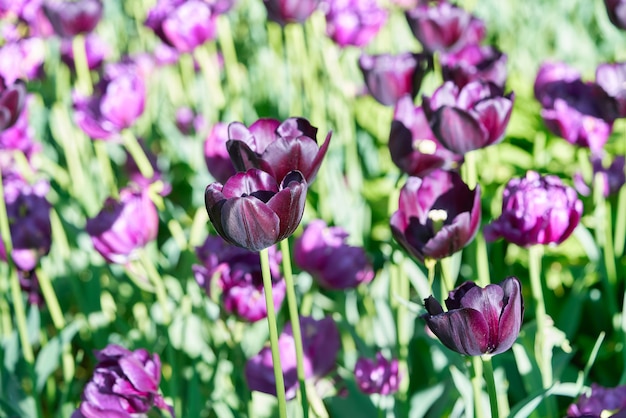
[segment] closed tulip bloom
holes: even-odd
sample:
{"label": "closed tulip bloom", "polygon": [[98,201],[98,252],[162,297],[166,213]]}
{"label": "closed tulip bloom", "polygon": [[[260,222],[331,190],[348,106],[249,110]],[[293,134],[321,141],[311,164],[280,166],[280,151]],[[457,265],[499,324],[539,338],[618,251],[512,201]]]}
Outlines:
{"label": "closed tulip bloom", "polygon": [[340,46],[345,47],[350,45],[360,47],[364,46],[372,40],[387,21],[388,12],[377,4],[376,0],[330,0],[325,4],[326,8],[325,13],[327,23],[326,27],[327,35]]}
{"label": "closed tulip bloom", "polygon": [[295,242],[294,258],[297,265],[312,275],[315,280],[323,287],[329,289],[344,289],[353,288],[362,283],[369,283],[374,277],[374,272],[370,262],[363,248],[347,245],[348,234],[342,227],[328,227],[323,220],[314,220],[308,224],[303,233]]}
{"label": "closed tulip bloom", "polygon": [[422,179],[415,177],[408,178],[400,193],[398,210],[391,216],[390,223],[393,235],[397,242],[419,261],[423,262],[427,259],[440,259],[451,255],[460,250],[473,240],[480,225],[481,213],[480,190],[478,184],[473,191],[464,183],[458,173],[439,170]]}
{"label": "closed tulip bloom", "polygon": [[290,236],[299,224],[303,215],[307,190],[307,183],[300,171],[292,171],[285,176],[280,183],[269,174],[257,169],[251,169],[244,173],[238,173],[233,176],[223,185],[217,182],[208,185],[205,194],[205,204],[211,222],[220,236],[230,243],[252,251],[260,251]]}
{"label": "closed tulip bloom", "polygon": [[417,95],[425,74],[431,70],[433,65],[432,56],[428,54],[416,54],[408,52],[395,55],[388,54],[370,55],[364,53],[360,56],[358,64],[369,92],[379,103],[389,106],[395,105],[404,95],[408,94],[413,98]]}
{"label": "closed tulip bloom", "polygon": [[501,237],[510,242],[526,248],[536,244],[559,244],[569,237],[578,224],[583,212],[583,204],[578,198],[575,190],[571,187],[564,185],[559,177],[552,175],[542,176],[533,171],[528,171],[524,178],[513,178],[507,184],[503,193],[502,215],[484,228],[485,237],[489,242]]}
{"label": "closed tulip bloom", "polygon": [[443,147],[432,132],[422,107],[416,107],[409,95],[405,95],[398,102],[395,107],[388,145],[392,160],[402,171],[410,176],[424,177],[438,169],[451,170],[458,168],[463,161],[463,156],[455,154]]}
{"label": "closed tulip bloom", "polygon": [[[336,366],[337,355],[341,345],[339,331],[332,318],[328,317],[318,320],[308,317],[300,317],[300,326],[301,326],[305,376],[305,380],[319,380],[331,372]],[[245,367],[245,377],[250,389],[276,396],[276,388],[270,347],[266,346],[256,355],[248,360]],[[295,343],[290,322],[285,327],[278,340],[279,349],[287,399],[294,399],[298,390],[297,365],[295,351]]]}
{"label": "closed tulip bloom", "polygon": [[43,4],[43,10],[53,27],[57,35],[70,38],[79,34],[88,33],[94,29],[101,19],[103,10],[103,5],[101,0],[80,0],[76,1],[56,0],[45,0]]}
{"label": "closed tulip bloom", "polygon": [[91,237],[95,249],[110,263],[125,264],[137,257],[137,251],[156,238],[158,231],[158,215],[155,205],[150,199],[147,190],[142,191],[129,188],[121,189],[119,201],[109,197],[105,202],[103,208],[94,218],[88,219],[85,227],[87,232]]}
{"label": "closed tulip bloom", "polygon": [[[211,297],[211,289],[219,288],[221,292],[221,299],[227,313],[234,314],[246,321],[254,322],[267,317],[267,311],[259,254],[227,243],[221,237],[209,236],[201,247],[196,247],[196,254],[203,265],[193,265],[192,267],[196,281],[205,291]],[[269,263],[272,280],[272,291],[273,299],[276,310],[280,309],[285,296],[286,288],[279,271],[279,264],[282,258],[280,252],[276,251],[274,247],[269,247]]]}
{"label": "closed tulip bloom", "polygon": [[618,418],[623,417],[626,412],[626,385],[619,386],[612,388],[606,388],[592,382],[590,391],[580,396],[577,402],[569,406],[567,413],[567,418],[590,417],[596,418],[605,417],[614,417]]}
{"label": "closed tulip bloom", "polygon": [[626,118],[626,62],[620,62],[611,64],[607,63],[601,64],[596,68],[596,83],[601,87],[612,97],[617,101],[619,117]]}
{"label": "closed tulip bloom", "polygon": [[554,98],[559,92],[564,84],[574,82],[580,80],[581,76],[580,72],[574,68],[562,62],[544,62],[539,69],[534,84],[534,93],[535,97],[543,107],[551,106],[554,102]]}
{"label": "closed tulip bloom", "polygon": [[158,355],[149,353],[146,349],[138,349],[133,352],[118,345],[110,344],[104,349],[95,353],[97,361],[92,377],[85,387],[82,396],[82,401],[78,409],[73,413],[72,418],[132,417],[146,414],[155,406],[161,409],[166,409],[173,415],[173,408],[165,403],[164,399],[159,393],[159,385],[161,377],[161,363]]}
{"label": "closed tulip bloom", "polygon": [[[92,70],[100,67],[105,58],[106,58],[111,54],[111,50],[109,44],[94,33],[85,36],[85,50],[88,68]],[[72,69],[75,69],[74,56],[72,41],[69,39],[64,39],[61,43],[61,58],[66,65]]]}
{"label": "closed tulip bloom", "polygon": [[290,172],[295,170],[300,171],[309,184],[313,182],[328,148],[332,132],[328,133],[323,144],[319,146],[317,142],[317,128],[311,125],[306,119],[293,117],[287,119],[282,123],[274,119],[259,119],[248,128],[240,122],[232,122],[228,128],[228,135],[227,148],[233,164],[238,171],[245,171],[251,168],[257,168],[270,174],[279,182]]}
{"label": "closed tulip bloom", "polygon": [[230,158],[226,145],[228,138],[228,124],[222,122],[218,122],[212,127],[210,132],[204,142],[204,151],[205,161],[209,172],[217,182],[224,183],[237,172]]}
{"label": "closed tulip bloom", "polygon": [[490,82],[478,81],[471,82],[459,89],[454,83],[448,81],[438,88],[430,98],[423,97],[423,107],[433,132],[444,147],[457,154],[464,154],[471,151],[499,143],[504,138],[504,134],[510,118],[513,106],[514,94],[504,95],[501,88]]}
{"label": "closed tulip bloom", "polygon": [[355,379],[358,386],[361,391],[367,394],[372,394],[389,395],[398,391],[401,379],[397,359],[387,360],[379,351],[374,359],[370,359],[361,357],[357,360],[354,371]]}
{"label": "closed tulip bloom", "polygon": [[442,70],[442,74],[444,81],[453,81],[460,89],[472,81],[489,81],[502,88],[506,84],[507,72],[506,66],[507,60],[507,56],[494,47],[485,45],[470,44],[455,52],[447,54],[442,54],[440,59]]}
{"label": "closed tulip bloom", "polygon": [[20,115],[25,104],[27,91],[23,82],[19,80],[12,83],[7,83],[2,76],[0,79],[0,132],[1,132],[10,127],[15,123]]}
{"label": "closed tulip bloom", "polygon": [[268,19],[284,26],[290,23],[304,23],[317,8],[321,0],[300,0],[296,1],[288,0],[262,0],[267,10],[267,15]]}
{"label": "closed tulip bloom", "polygon": [[427,52],[450,52],[460,49],[466,45],[480,43],[485,35],[485,28],[484,23],[463,9],[444,1],[440,1],[433,5],[425,2],[406,12],[406,18],[414,35]]}
{"label": "closed tulip bloom", "polygon": [[445,302],[448,311],[444,311],[441,305],[432,295],[424,301],[427,312],[423,317],[428,327],[446,347],[463,355],[475,356],[487,354],[492,355],[498,354],[510,349],[517,338],[523,321],[524,306],[521,290],[521,284],[517,278],[511,276],[498,284],[489,284],[484,289],[469,280],[450,292]]}
{"label": "closed tulip bloom", "polygon": [[19,79],[32,80],[41,76],[43,72],[43,65],[46,53],[46,47],[43,39],[35,37],[29,37],[6,43],[0,48],[0,75],[8,83],[12,83]]}
{"label": "closed tulip bloom", "polygon": [[604,0],[608,16],[611,22],[619,29],[626,30],[626,0]]}

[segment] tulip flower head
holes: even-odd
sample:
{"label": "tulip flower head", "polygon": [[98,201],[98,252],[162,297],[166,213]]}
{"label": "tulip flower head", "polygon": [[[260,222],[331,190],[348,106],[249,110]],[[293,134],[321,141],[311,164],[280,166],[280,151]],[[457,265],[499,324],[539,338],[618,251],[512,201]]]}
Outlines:
{"label": "tulip flower head", "polygon": [[0,77],[0,132],[1,132],[10,127],[16,122],[21,113],[26,101],[26,87],[22,81],[18,80],[10,84],[7,84],[3,77]]}
{"label": "tulip flower head", "polygon": [[604,0],[605,5],[609,19],[618,29],[626,30],[626,0]]}
{"label": "tulip flower head", "polygon": [[75,1],[59,0],[45,0],[43,4],[43,11],[52,25],[56,34],[62,37],[69,38],[73,37],[77,35],[91,32],[99,22],[102,16],[103,10],[103,5],[101,0],[79,0]]}
{"label": "tulip flower head", "polygon": [[447,54],[442,54],[441,59],[442,74],[444,81],[453,81],[460,89],[472,81],[488,81],[493,83],[503,89],[508,75],[506,67],[507,60],[507,56],[492,46],[482,46],[474,44],[470,44],[455,52]]}
{"label": "tulip flower head", "polygon": [[0,76],[8,83],[13,83],[18,79],[32,80],[41,76],[43,72],[43,65],[46,54],[46,48],[44,39],[33,37],[16,40],[12,42],[5,43],[0,49]]}
{"label": "tulip flower head", "polygon": [[387,20],[388,12],[377,4],[376,0],[331,0],[324,4],[326,7],[325,14],[327,23],[326,27],[327,35],[340,46],[345,47],[349,45],[360,47],[364,46],[370,42],[376,35]]}
{"label": "tulip flower head", "polygon": [[281,26],[285,26],[290,23],[304,23],[317,8],[319,6],[320,0],[300,0],[296,1],[288,0],[262,0],[267,10],[267,15],[268,19],[281,25]]}
{"label": "tulip flower head", "polygon": [[583,204],[578,198],[575,190],[571,187],[564,185],[559,177],[552,175],[542,176],[533,171],[529,171],[524,178],[513,178],[507,184],[503,193],[502,215],[484,228],[484,236],[489,242],[501,237],[512,243],[525,247],[540,244],[559,244],[569,237],[578,224],[583,212]]}
{"label": "tulip flower head", "polygon": [[567,418],[590,417],[623,417],[626,412],[626,385],[610,388],[606,388],[594,383],[593,383],[589,392],[580,396],[577,402],[568,408],[567,413]]}
{"label": "tulip flower head", "polygon": [[451,255],[465,247],[475,236],[480,225],[481,215],[480,192],[479,186],[472,190],[464,183],[458,173],[438,170],[423,178],[409,177],[400,192],[399,208],[391,217],[390,222],[393,235],[396,240],[405,250],[422,263],[427,259],[440,259]]}
{"label": "tulip flower head", "polygon": [[34,140],[34,129],[30,125],[29,120],[28,103],[32,102],[27,98],[26,102],[27,102],[14,125],[2,131],[0,129],[0,151],[6,151],[10,152],[15,151],[21,151],[28,160],[40,149],[40,145]]}
{"label": "tulip flower head", "polygon": [[[111,50],[109,44],[94,33],[85,36],[85,50],[87,61],[87,65],[90,70],[98,68],[107,57],[111,54]],[[71,39],[63,39],[61,45],[61,58],[65,64],[72,69],[75,69],[74,53]]]}
{"label": "tulip flower head", "polygon": [[[598,66],[596,70],[596,83],[601,87],[612,97],[617,101],[619,117],[623,118],[626,117],[626,62],[621,62],[617,63],[605,63]],[[624,3],[624,9],[626,14],[626,3]]]}
{"label": "tulip flower head", "polygon": [[521,285],[518,279],[514,277],[509,277],[499,284],[489,284],[485,288],[481,288],[473,282],[468,281],[451,291],[445,303],[448,310],[444,311],[440,303],[432,295],[424,301],[427,314],[423,315],[427,325],[445,346],[452,350],[464,355],[474,356],[488,354],[493,355],[501,353],[511,348],[518,336],[523,320],[524,306],[521,290]]}
{"label": "tulip flower head", "polygon": [[237,172],[229,156],[226,144],[228,140],[228,123],[217,122],[212,128],[204,142],[204,152],[205,160],[209,173],[219,182],[224,183]]}
{"label": "tulip flower head", "polygon": [[400,383],[402,377],[399,371],[399,364],[397,359],[387,360],[379,351],[374,359],[362,357],[357,360],[354,371],[355,379],[358,386],[361,391],[367,394],[372,394],[389,395],[398,391]]}

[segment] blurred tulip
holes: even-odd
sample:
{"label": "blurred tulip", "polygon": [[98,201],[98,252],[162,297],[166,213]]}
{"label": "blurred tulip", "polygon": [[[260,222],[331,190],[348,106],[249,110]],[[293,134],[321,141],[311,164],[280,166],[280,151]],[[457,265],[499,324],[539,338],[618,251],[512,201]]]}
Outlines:
{"label": "blurred tulip", "polygon": [[28,160],[41,148],[39,144],[34,141],[34,130],[29,123],[28,103],[32,103],[31,97],[27,97],[25,105],[14,125],[0,132],[0,150],[11,151],[21,151]]}
{"label": "blurred tulip", "polygon": [[514,94],[503,95],[501,88],[490,82],[476,81],[471,82],[461,88],[448,81],[436,90],[430,98],[423,97],[423,107],[433,132],[443,146],[455,153],[463,155],[468,152],[498,143],[502,140],[513,109]]}
{"label": "blurred tulip", "polygon": [[22,111],[26,100],[26,88],[24,84],[20,79],[12,83],[7,83],[2,76],[0,78],[0,132],[1,132],[10,127],[16,122]]}
{"label": "blurred tulip", "polygon": [[533,171],[528,171],[525,177],[511,179],[507,184],[503,193],[502,215],[484,228],[484,236],[489,242],[501,237],[510,242],[526,248],[536,244],[559,244],[568,238],[578,224],[583,212],[583,206],[574,189],[563,184],[560,178],[553,175],[541,176]]}
{"label": "blurred tulip", "polygon": [[427,259],[440,259],[451,255],[460,250],[472,241],[478,230],[481,219],[481,207],[479,186],[472,190],[465,184],[458,173],[439,170],[424,178],[409,177],[401,190],[399,200],[399,208],[391,217],[390,222],[393,235],[397,242],[414,257],[422,263]]}
{"label": "blurred tulip", "polygon": [[[607,168],[603,163],[603,158],[598,155],[592,155],[591,159],[593,170],[593,177],[591,185],[595,187],[596,176],[600,175],[602,187],[602,193],[605,198],[618,193],[621,188],[626,182],[626,175],[624,170],[626,163],[626,157],[622,155],[615,156],[611,164]],[[575,173],[573,179],[575,187],[579,194],[587,197],[591,192],[591,188],[585,182],[581,173]]]}
{"label": "blurred tulip", "polygon": [[102,210],[93,218],[87,220],[85,229],[91,237],[95,249],[110,263],[125,264],[137,257],[137,251],[156,238],[158,230],[158,214],[154,204],[150,199],[147,190],[141,191],[130,188],[125,188],[120,191],[119,201],[109,197],[105,202]]}
{"label": "blurred tulip", "polygon": [[626,385],[619,386],[612,388],[606,388],[592,382],[590,391],[580,396],[577,402],[569,406],[567,413],[567,418],[590,417],[595,418],[606,417],[623,418],[626,413]]}
{"label": "blurred tulip", "polygon": [[455,52],[447,54],[442,54],[440,59],[442,70],[442,74],[444,81],[452,81],[460,88],[473,81],[489,81],[503,89],[506,82],[507,74],[506,64],[507,62],[507,56],[492,46],[482,46],[474,44],[470,44]]}
{"label": "blurred tulip", "polygon": [[[599,65],[596,70],[596,83],[601,87],[612,97],[617,101],[619,117],[623,118],[626,117],[626,62],[620,62],[611,64],[605,63]],[[626,5],[624,9],[626,10]]]}
{"label": "blurred tulip", "polygon": [[410,10],[406,11],[406,18],[414,35],[427,52],[450,52],[460,49],[469,44],[479,44],[485,36],[485,28],[484,23],[463,9],[444,1],[440,1],[435,4],[423,3]]}
{"label": "blurred tulip", "polygon": [[237,2],[237,0],[203,0],[210,5],[211,9],[214,13],[219,15],[224,14],[231,10]]}
{"label": "blurred tulip", "polygon": [[379,352],[374,360],[362,357],[357,360],[354,371],[355,379],[358,386],[361,391],[367,394],[372,394],[389,395],[398,391],[401,379],[397,359],[388,360]]}
{"label": "blurred tulip", "polygon": [[544,62],[539,69],[534,84],[534,93],[535,97],[543,107],[551,106],[554,101],[554,96],[558,94],[564,84],[577,81],[581,78],[581,74],[577,70],[570,66],[561,62]]}
{"label": "blurred tulip", "polygon": [[458,168],[463,161],[463,156],[455,154],[442,146],[431,130],[422,108],[414,106],[413,101],[409,95],[405,95],[396,103],[388,144],[392,160],[402,171],[410,176],[423,177],[438,169],[451,170]]}
{"label": "blurred tulip", "polygon": [[238,173],[233,176],[223,185],[217,182],[208,185],[205,194],[205,204],[211,222],[220,236],[230,243],[252,251],[260,251],[290,236],[298,226],[303,215],[307,190],[307,182],[299,171],[289,172],[280,183],[268,173],[255,169],[251,169],[244,173]]}
{"label": "blurred tulip", "polygon": [[[111,49],[108,43],[106,42],[94,33],[85,36],[85,50],[88,68],[91,70],[98,68],[102,63],[111,53]],[[61,43],[61,58],[66,65],[71,69],[75,69],[73,48],[71,39],[63,39]]]}
{"label": "blurred tulip", "polygon": [[370,262],[363,248],[347,245],[348,234],[342,227],[328,227],[324,221],[319,219],[311,222],[306,226],[303,233],[295,242],[294,257],[296,264],[302,269],[310,273],[321,286],[328,289],[343,289],[354,288],[363,283],[369,283],[374,277],[374,272]]}
{"label": "blurred tulip", "polygon": [[300,0],[296,1],[290,0],[262,0],[267,10],[267,15],[268,19],[284,26],[290,23],[304,23],[317,8],[321,0]]}
{"label": "blurred tulip", "polygon": [[326,29],[328,36],[341,47],[345,47],[350,45],[360,47],[364,46],[372,40],[387,21],[388,12],[377,4],[377,0],[330,0],[325,3]]}
{"label": "blurred tulip", "polygon": [[79,34],[88,33],[92,31],[100,21],[103,11],[103,5],[101,0],[79,0],[75,1],[59,0],[44,0],[43,6],[43,10],[53,27],[56,34],[62,37],[70,38]]}
{"label": "blurred tulip", "polygon": [[161,409],[166,409],[173,415],[173,408],[166,404],[162,396],[158,393],[161,376],[161,363],[158,354],[150,354],[145,348],[132,351],[111,343],[104,349],[95,353],[98,362],[95,368],[91,379],[84,388],[80,407],[72,414],[72,418],[91,418],[114,417],[119,418],[135,416],[145,416],[155,406]]}
{"label": "blurred tulip", "polygon": [[0,49],[0,77],[4,78],[5,82],[9,85],[19,79],[23,79],[30,80],[38,78],[42,75],[44,59],[45,59],[45,43],[41,38],[26,38],[4,44]]}
{"label": "blurred tulip", "polygon": [[[254,322],[267,317],[267,311],[259,254],[227,243],[221,237],[209,236],[201,247],[196,247],[196,254],[203,265],[193,265],[192,267],[196,281],[205,291],[211,297],[211,288],[216,285],[221,291],[221,298],[226,312],[236,315],[246,321]],[[279,264],[282,258],[272,245],[269,249],[269,263],[272,280],[272,293],[275,309],[279,310],[285,297],[286,287],[279,270]]]}
{"label": "blurred tulip", "polygon": [[626,30],[626,0],[604,0],[608,16],[611,22],[619,29]]}
{"label": "blurred tulip", "polygon": [[424,302],[427,313],[423,316],[429,328],[446,347],[463,355],[476,356],[486,354],[493,355],[501,353],[511,348],[518,336],[523,320],[524,304],[521,292],[521,284],[517,278],[511,276],[498,284],[490,284],[482,289],[473,282],[465,282],[455,289],[449,292],[449,296],[445,303],[448,310],[444,312],[442,306],[433,296],[429,296]]}
{"label": "blurred tulip", "polygon": [[251,168],[257,168],[270,174],[279,182],[290,172],[295,170],[300,171],[309,184],[313,182],[328,148],[332,132],[328,133],[324,142],[320,148],[317,142],[317,128],[312,126],[306,119],[291,117],[282,122],[272,119],[259,119],[248,128],[240,122],[232,122],[228,128],[228,135],[227,148],[233,164],[238,171],[245,171]]}
{"label": "blurred tulip", "polygon": [[424,77],[433,67],[432,55],[426,54],[416,54],[408,52],[396,55],[386,54],[375,55],[361,54],[358,64],[369,92],[379,103],[389,106],[395,105],[402,96],[408,94],[413,98],[417,95]]}
{"label": "blurred tulip", "polygon": [[221,183],[225,183],[231,177],[236,174],[236,170],[229,156],[226,144],[228,140],[228,123],[217,122],[212,128],[204,143],[204,152],[205,160],[209,173],[213,176],[215,180]]}
{"label": "blurred tulip", "polygon": [[[341,344],[339,330],[331,317],[326,317],[320,320],[309,317],[300,317],[300,322],[303,348],[305,380],[318,380],[330,373],[336,366],[337,355]],[[250,389],[276,396],[275,378],[273,372],[273,365],[270,347],[266,346],[256,355],[248,360],[245,367],[245,377]],[[281,363],[283,371],[286,395],[287,399],[293,399],[296,395],[299,384],[297,376],[296,365],[295,344],[290,322],[285,327],[278,340]]]}

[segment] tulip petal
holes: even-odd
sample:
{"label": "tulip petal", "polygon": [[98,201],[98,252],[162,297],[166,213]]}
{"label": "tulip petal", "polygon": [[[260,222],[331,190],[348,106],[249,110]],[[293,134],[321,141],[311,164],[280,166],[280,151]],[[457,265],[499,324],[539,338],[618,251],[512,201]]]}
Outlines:
{"label": "tulip petal", "polygon": [[219,221],[226,236],[233,243],[238,246],[254,251],[259,251],[268,247],[274,244],[279,240],[280,226],[280,220],[278,215],[267,205],[255,197],[251,196],[227,199],[221,207]]}
{"label": "tulip petal", "polygon": [[487,143],[489,137],[488,133],[482,125],[469,113],[461,109],[448,106],[443,106],[436,111],[434,117],[431,121],[431,127],[433,132],[444,147],[457,154],[464,154],[470,151],[484,147]]}
{"label": "tulip petal", "polygon": [[145,392],[155,392],[158,390],[157,381],[147,373],[142,364],[131,356],[127,356],[120,359],[119,362],[120,367],[130,382],[137,390]]}
{"label": "tulip petal", "polygon": [[505,97],[498,97],[481,101],[477,103],[473,109],[478,119],[489,134],[488,145],[492,145],[503,139],[505,130],[508,124],[512,111],[513,106],[512,95],[511,98]]}
{"label": "tulip petal", "polygon": [[502,287],[504,296],[503,300],[504,306],[499,320],[498,341],[498,347],[490,354],[499,354],[511,348],[513,344],[518,337],[523,320],[524,306],[521,294],[521,284],[517,278],[513,277],[509,277],[498,285]]}
{"label": "tulip petal", "polygon": [[303,216],[306,199],[307,186],[306,181],[299,171],[291,171],[283,180],[282,190],[271,198],[266,205],[277,215],[280,220],[280,230],[278,234],[277,241],[284,239],[293,233],[298,226]]}
{"label": "tulip petal", "polygon": [[267,118],[262,118],[253,123],[249,128],[249,131],[253,138],[253,145],[250,146],[257,154],[263,154],[268,146],[278,138],[276,131],[281,124],[278,120]]}
{"label": "tulip petal", "polygon": [[290,172],[294,170],[299,170],[308,180],[309,174],[316,168],[312,165],[318,152],[319,148],[316,142],[310,138],[303,136],[297,138],[289,139],[281,138],[275,141],[268,146],[263,154],[262,158],[267,168],[271,168],[276,179],[280,181]]}
{"label": "tulip petal", "polygon": [[244,172],[253,168],[260,168],[260,158],[246,143],[240,140],[228,140],[226,143],[226,148],[233,165],[237,171]]}
{"label": "tulip petal", "polygon": [[474,356],[486,353],[488,343],[489,327],[483,316],[479,311],[469,308],[463,308],[432,316],[426,314],[425,319],[427,324],[430,329],[440,340],[444,345],[452,350],[462,354]]}
{"label": "tulip petal", "polygon": [[311,125],[309,121],[303,118],[293,117],[287,119],[276,128],[276,133],[281,137],[287,139],[294,139],[303,136],[311,138],[317,143],[317,136],[318,128]]}

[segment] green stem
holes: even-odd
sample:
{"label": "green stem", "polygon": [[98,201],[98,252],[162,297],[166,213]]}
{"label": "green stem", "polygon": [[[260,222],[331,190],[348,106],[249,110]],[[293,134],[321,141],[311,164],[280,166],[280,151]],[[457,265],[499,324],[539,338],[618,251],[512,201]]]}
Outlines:
{"label": "green stem", "polygon": [[535,303],[535,317],[537,324],[537,332],[535,342],[535,355],[541,372],[543,385],[544,389],[549,387],[552,382],[552,372],[550,351],[545,345],[547,317],[542,284],[541,279],[541,271],[543,251],[543,247],[539,245],[535,245],[529,248],[529,273],[531,285],[531,290]]}
{"label": "green stem", "polygon": [[139,143],[137,139],[130,130],[126,129],[121,133],[123,141],[126,148],[137,165],[143,177],[147,179],[152,179],[154,176],[154,170],[145,152]]}
{"label": "green stem", "polygon": [[475,240],[476,252],[476,261],[478,278],[477,281],[480,286],[484,287],[491,283],[490,277],[489,264],[489,260],[486,242],[482,230],[477,233]]}
{"label": "green stem", "polygon": [[497,393],[497,388],[495,383],[494,372],[492,363],[490,355],[485,355],[481,357],[483,365],[485,379],[489,395],[490,403],[491,414],[492,418],[499,418],[498,400]]}
{"label": "green stem", "polygon": [[150,280],[154,286],[157,299],[163,312],[163,321],[165,326],[169,325],[171,321],[171,315],[168,306],[166,289],[162,278],[157,269],[156,269],[152,260],[150,260],[145,249],[140,249],[140,258],[143,265]]}
{"label": "green stem", "polygon": [[482,398],[483,367],[483,363],[479,356],[472,356],[472,364],[474,373],[471,379],[472,389],[473,387],[474,403],[475,417],[479,418],[483,417]]}
{"label": "green stem", "polygon": [[62,330],[65,326],[65,320],[53,287],[47,274],[40,268],[38,268],[36,274],[44,299],[54,325],[57,330]]}
{"label": "green stem", "polygon": [[269,330],[270,345],[271,349],[273,366],[278,404],[279,414],[280,418],[287,418],[285,388],[278,344],[278,332],[273,297],[271,271],[270,273],[268,248],[260,250],[260,257],[267,313],[267,318]]}
{"label": "green stem", "polygon": [[74,58],[74,64],[77,76],[77,89],[82,95],[88,96],[92,94],[92,83],[87,60],[85,36],[83,34],[75,35],[72,41],[72,46]]}
{"label": "green stem", "polygon": [[465,159],[464,165],[465,169],[465,174],[464,179],[466,183],[470,189],[475,189],[478,182],[477,180],[476,157],[476,153],[480,152],[478,150],[467,152],[464,157]]}
{"label": "green stem", "polygon": [[225,74],[229,92],[231,96],[229,102],[228,109],[230,113],[230,118],[234,120],[241,120],[243,117],[243,109],[240,94],[244,87],[245,89],[243,77],[241,77],[240,69],[232,36],[232,32],[228,16],[223,15],[218,17],[218,40],[224,59]]}
{"label": "green stem", "polygon": [[283,275],[286,283],[287,299],[296,352],[297,370],[299,385],[298,395],[300,398],[303,410],[303,414],[304,418],[309,417],[309,408],[306,387],[306,379],[304,367],[304,362],[302,338],[298,308],[298,304],[296,296],[291,264],[290,251],[288,239],[285,239],[280,242],[282,257]]}
{"label": "green stem", "polygon": [[[200,67],[203,77],[210,92],[211,106],[207,106],[205,110],[209,123],[214,122],[218,111],[224,108],[226,101],[222,88],[220,80],[219,67],[217,60],[217,54],[214,43],[209,42],[194,49],[194,55]],[[208,99],[207,95],[202,95],[203,99]]]}
{"label": "green stem", "polygon": [[614,241],[615,245],[614,250],[616,258],[621,258],[624,254],[624,250],[626,242],[626,186],[622,186],[621,190],[619,192],[617,205],[615,229],[615,234]]}
{"label": "green stem", "polygon": [[99,163],[104,184],[106,185],[110,193],[113,198],[117,199],[119,196],[114,173],[112,169],[111,162],[106,147],[106,142],[99,140],[94,140],[93,143],[97,159]]}

